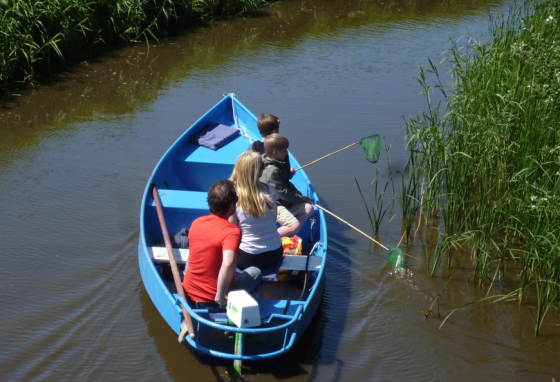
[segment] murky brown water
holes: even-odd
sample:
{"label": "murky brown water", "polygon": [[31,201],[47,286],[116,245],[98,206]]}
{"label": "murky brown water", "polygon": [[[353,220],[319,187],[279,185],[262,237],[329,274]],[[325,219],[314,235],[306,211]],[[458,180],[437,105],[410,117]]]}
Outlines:
{"label": "murky brown water", "polygon": [[[438,54],[448,48],[448,36],[482,35],[487,31],[486,13],[507,10],[508,3],[477,1],[291,1],[272,5],[268,16],[252,19],[216,22],[212,28],[205,28],[165,42],[112,51],[104,57],[78,67],[52,86],[43,86],[24,94],[0,114],[0,234],[2,245],[0,275],[0,380],[150,380],[230,381],[231,367],[201,365],[185,346],[180,346],[146,294],[137,267],[137,240],[142,189],[158,159],[182,131],[219,100],[223,93],[233,92],[255,113],[274,113],[282,119],[282,132],[292,140],[290,148],[302,165],[373,133],[383,134],[392,148],[389,157],[392,169],[401,171],[406,162],[400,119],[426,107],[414,77],[428,56],[438,61]],[[470,284],[467,262],[428,279],[425,261],[410,260],[407,277],[392,275],[383,250],[371,246],[368,239],[329,218],[330,247],[325,294],[321,310],[304,338],[287,357],[249,369],[243,378],[248,381],[471,380],[551,380],[560,376],[558,361],[560,338],[557,313],[551,312],[538,338],[534,338],[531,304],[504,303],[455,313],[440,330],[441,321],[453,309],[483,296],[488,292]],[[377,166],[367,163],[359,149],[351,149],[310,167],[307,171],[326,207],[369,233],[369,222],[353,178],[357,178],[371,206],[374,198],[370,183],[378,166],[383,186],[388,174],[385,156]],[[397,245],[402,232],[396,203],[382,225],[379,238],[384,244]],[[432,243],[438,233],[420,231],[408,251],[421,259],[423,242]],[[506,293],[515,287],[514,265],[491,293]],[[440,316],[423,317],[437,294],[441,293]]]}

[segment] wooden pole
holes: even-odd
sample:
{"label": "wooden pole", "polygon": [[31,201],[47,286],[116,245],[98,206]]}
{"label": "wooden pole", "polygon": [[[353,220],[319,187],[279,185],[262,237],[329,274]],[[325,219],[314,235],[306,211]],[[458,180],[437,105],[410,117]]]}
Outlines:
{"label": "wooden pole", "polygon": [[[181,281],[176,261],[173,252],[163,213],[163,211],[157,188],[153,185],[153,195],[156,205],[156,209],[167,251],[173,275],[174,280],[178,295],[187,301],[184,291]],[[195,338],[193,327],[192,319],[185,307],[181,304],[182,311],[184,320],[182,334],[184,333],[185,322],[186,324],[186,328],[192,340]],[[181,343],[181,334],[179,337]]]}
{"label": "wooden pole", "polygon": [[327,213],[333,216],[349,226],[368,238],[382,247],[387,250],[389,250],[389,248],[388,248],[368,235],[344,220],[338,216],[329,211],[322,207],[314,203],[311,203],[322,210]]}
{"label": "wooden pole", "polygon": [[297,169],[294,170],[297,171],[313,164],[319,161],[337,153],[355,145],[359,143],[360,142],[356,142],[354,143],[349,145],[341,149],[326,155],[312,162]]}

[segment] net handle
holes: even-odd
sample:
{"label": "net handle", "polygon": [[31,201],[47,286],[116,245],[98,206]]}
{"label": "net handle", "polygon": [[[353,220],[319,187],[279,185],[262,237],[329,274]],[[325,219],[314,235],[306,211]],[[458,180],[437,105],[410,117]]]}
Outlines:
{"label": "net handle", "polygon": [[343,148],[331,153],[324,156],[299,168],[294,170],[296,171],[300,170],[317,162],[328,157],[355,145],[361,142],[356,142],[354,143],[349,145]]}

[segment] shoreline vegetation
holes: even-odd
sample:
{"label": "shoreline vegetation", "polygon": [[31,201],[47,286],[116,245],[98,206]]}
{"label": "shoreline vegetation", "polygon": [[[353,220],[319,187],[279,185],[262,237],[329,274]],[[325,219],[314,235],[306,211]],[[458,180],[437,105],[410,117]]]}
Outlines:
{"label": "shoreline vegetation", "polygon": [[96,1],[78,0],[45,0],[41,1],[5,0],[0,2],[0,90],[6,94],[56,73],[69,64],[74,64],[90,58],[105,48],[115,44],[154,40],[216,18],[230,15],[241,16],[257,15],[266,3],[264,0],[103,0]]}
{"label": "shoreline vegetation", "polygon": [[[453,82],[447,90],[442,84],[436,67],[430,60],[428,69],[421,69],[419,81],[428,104],[428,112],[409,118],[404,127],[410,156],[406,172],[403,176],[403,218],[406,223],[413,217],[429,226],[438,225],[440,234],[434,253],[425,257],[428,276],[433,277],[439,269],[457,264],[459,256],[466,256],[470,262],[470,281],[488,290],[485,297],[453,311],[500,301],[530,302],[530,311],[534,321],[535,336],[539,334],[544,319],[549,311],[558,310],[560,299],[560,0],[530,2],[513,6],[509,14],[490,19],[490,41],[485,43],[472,40],[454,41],[444,61],[449,64]],[[501,284],[506,268],[513,264],[520,269],[517,288],[504,296],[492,294],[493,285]],[[439,104],[431,100],[434,91],[441,92],[442,98]],[[435,86],[427,86],[429,76],[435,77]],[[403,222],[405,235],[410,235],[410,227]]]}

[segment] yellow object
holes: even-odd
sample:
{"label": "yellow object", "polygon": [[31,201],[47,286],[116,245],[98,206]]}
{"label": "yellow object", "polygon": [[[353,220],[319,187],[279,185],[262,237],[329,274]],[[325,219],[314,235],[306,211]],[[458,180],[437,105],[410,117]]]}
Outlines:
{"label": "yellow object", "polygon": [[[292,238],[288,237],[282,237],[282,244],[284,252],[283,255],[295,255],[299,256],[302,252],[302,239],[296,235]],[[278,276],[278,281],[289,281],[291,278],[292,270],[280,270]]]}
{"label": "yellow object", "polygon": [[302,239],[296,235],[292,238],[288,237],[283,237],[282,239],[282,243],[284,251],[284,255],[301,255],[302,249]]}

